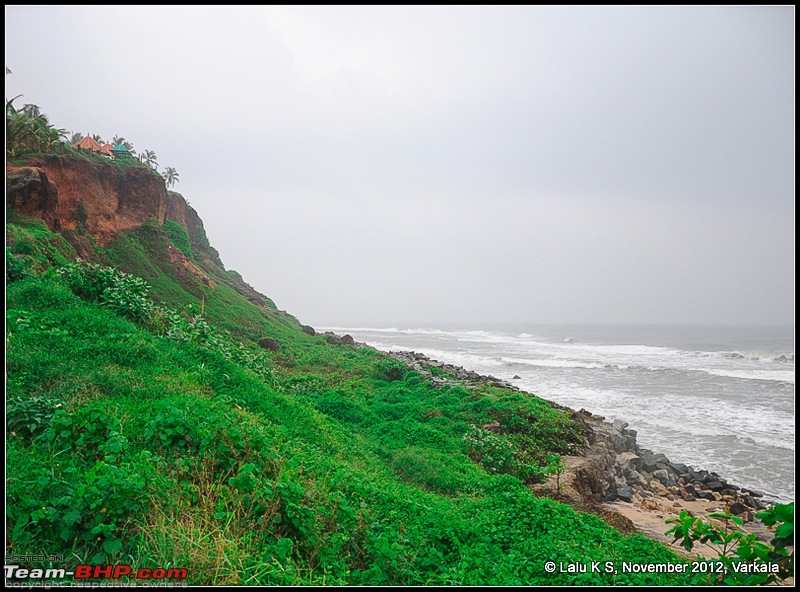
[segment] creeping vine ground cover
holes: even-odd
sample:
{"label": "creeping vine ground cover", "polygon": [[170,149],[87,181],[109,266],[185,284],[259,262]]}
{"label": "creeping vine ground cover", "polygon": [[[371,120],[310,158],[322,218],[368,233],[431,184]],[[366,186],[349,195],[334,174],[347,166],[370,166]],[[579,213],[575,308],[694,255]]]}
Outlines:
{"label": "creeping vine ground cover", "polygon": [[[7,553],[47,552],[85,562],[186,567],[192,584],[442,585],[689,584],[687,574],[546,573],[544,562],[630,561],[644,563],[685,561],[666,548],[640,536],[624,536],[595,517],[532,494],[526,485],[558,470],[558,456],[576,451],[584,435],[565,412],[534,396],[492,387],[435,386],[378,351],[328,344],[323,336],[306,335],[297,321],[267,301],[258,307],[235,290],[237,278],[207,260],[203,269],[217,282],[214,288],[176,273],[165,250],[170,241],[187,242],[177,229],[155,223],[127,232],[96,252],[98,263],[79,262],[72,248],[32,220],[15,217],[7,232],[17,238],[7,250]],[[276,352],[259,348],[257,341],[266,336],[281,344]],[[481,428],[492,421],[502,426],[499,435]]]}

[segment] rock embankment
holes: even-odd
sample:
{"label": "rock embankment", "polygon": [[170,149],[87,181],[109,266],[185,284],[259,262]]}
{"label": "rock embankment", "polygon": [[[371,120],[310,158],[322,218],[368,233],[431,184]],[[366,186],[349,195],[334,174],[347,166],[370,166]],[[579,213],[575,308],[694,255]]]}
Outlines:
{"label": "rock embankment", "polygon": [[[697,500],[708,500],[728,507],[731,513],[742,517],[745,522],[754,521],[754,513],[767,507],[761,500],[763,494],[730,484],[716,473],[673,462],[664,455],[639,447],[636,441],[637,431],[628,428],[628,424],[618,419],[611,422],[582,409],[571,416],[584,425],[587,435],[583,454],[576,457],[567,457],[565,474],[560,481],[576,494],[576,502],[591,503],[612,502],[618,500],[636,504],[645,509],[654,509],[665,503],[674,506]],[[482,375],[459,366],[443,363],[413,351],[394,351],[389,354],[403,362],[437,386],[448,384],[471,387],[487,384],[519,391],[513,384],[495,377]]]}
{"label": "rock embankment", "polygon": [[418,372],[426,379],[431,381],[435,386],[452,385],[471,387],[483,384],[511,389],[515,391],[520,391],[517,387],[510,383],[489,375],[482,375],[462,367],[433,360],[424,354],[412,351],[392,351],[388,354],[405,363],[413,370]]}
{"label": "rock embankment", "polygon": [[583,409],[574,414],[574,418],[582,422],[587,428],[589,444],[579,461],[572,462],[585,468],[573,472],[574,487],[585,499],[597,502],[621,500],[627,502],[634,502],[646,509],[659,507],[659,501],[680,507],[680,502],[692,502],[700,498],[727,506],[732,514],[742,517],[745,522],[754,521],[754,513],[767,507],[761,500],[761,493],[732,485],[716,473],[673,462],[664,455],[639,447],[636,441],[636,431],[627,428],[628,424],[618,419],[610,422]]}

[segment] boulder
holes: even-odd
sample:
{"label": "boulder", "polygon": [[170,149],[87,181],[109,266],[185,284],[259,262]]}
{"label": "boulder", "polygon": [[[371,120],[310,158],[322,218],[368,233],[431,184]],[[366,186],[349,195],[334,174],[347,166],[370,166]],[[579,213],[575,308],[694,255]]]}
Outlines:
{"label": "boulder", "polygon": [[733,502],[729,507],[730,513],[737,516],[748,512],[748,508],[744,504],[737,502]]}
{"label": "boulder", "polygon": [[313,327],[306,325],[302,325],[301,328],[303,332],[311,336],[315,336],[316,332]]}
{"label": "boulder", "polygon": [[340,339],[341,344],[346,345],[355,345],[355,341],[353,337],[348,334],[344,334]]}
{"label": "boulder", "polygon": [[680,475],[688,473],[694,469],[692,467],[684,464],[678,463],[672,463],[672,467],[674,468],[676,473]]}
{"label": "boulder", "polygon": [[652,472],[661,469],[665,469],[669,462],[666,456],[660,453],[656,454],[651,453],[647,455],[643,454],[639,462],[639,469],[645,472]]}
{"label": "boulder", "polygon": [[755,521],[755,517],[753,512],[748,510],[739,515],[739,516],[745,523],[749,523]]}
{"label": "boulder", "polygon": [[740,498],[743,503],[749,507],[754,508],[758,508],[758,502],[751,496],[746,494],[741,496],[741,498]]}
{"label": "boulder", "polygon": [[652,476],[661,483],[665,485],[669,485],[671,480],[668,471],[664,469],[660,469],[653,471]]}
{"label": "boulder", "polygon": [[617,497],[623,501],[628,502],[633,502],[633,492],[631,488],[627,485],[622,486],[617,488],[617,492],[616,493]]}
{"label": "boulder", "polygon": [[616,460],[617,464],[623,468],[623,470],[629,468],[631,461],[640,458],[639,456],[632,452],[622,452],[616,456]]}
{"label": "boulder", "polygon": [[276,352],[279,350],[280,346],[278,342],[272,339],[268,338],[263,338],[258,341],[258,345],[263,348],[269,351]]}

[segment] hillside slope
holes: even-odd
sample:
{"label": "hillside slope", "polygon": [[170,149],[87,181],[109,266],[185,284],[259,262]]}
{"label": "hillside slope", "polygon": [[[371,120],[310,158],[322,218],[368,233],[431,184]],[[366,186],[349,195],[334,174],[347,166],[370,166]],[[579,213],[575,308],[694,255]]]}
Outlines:
{"label": "hillside slope", "polygon": [[[624,573],[620,563],[683,563],[673,552],[639,535],[627,538],[595,517],[533,494],[527,485],[543,480],[560,455],[579,449],[585,439],[584,427],[569,411],[535,397],[487,383],[466,384],[445,375],[435,382],[380,352],[344,343],[333,335],[317,335],[223,266],[196,213],[154,173],[93,159],[57,155],[37,158],[7,171],[7,555],[61,554],[63,561],[33,563],[44,568],[113,563],[142,568],[181,568],[193,584],[541,585],[546,584],[687,584],[692,574]],[[613,570],[572,569],[548,573],[546,561],[584,566],[615,561]]]}

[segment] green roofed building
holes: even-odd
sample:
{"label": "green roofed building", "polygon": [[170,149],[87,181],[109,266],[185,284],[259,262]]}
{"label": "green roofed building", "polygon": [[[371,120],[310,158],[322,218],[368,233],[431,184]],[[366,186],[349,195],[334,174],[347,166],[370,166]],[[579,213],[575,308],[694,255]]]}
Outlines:
{"label": "green roofed building", "polygon": [[132,157],[130,152],[124,145],[120,144],[111,148],[111,152],[115,160],[129,159],[128,158]]}

